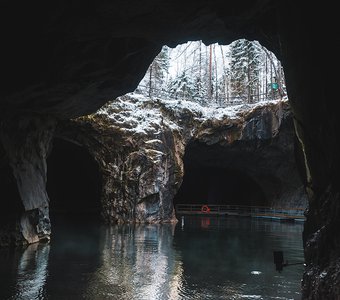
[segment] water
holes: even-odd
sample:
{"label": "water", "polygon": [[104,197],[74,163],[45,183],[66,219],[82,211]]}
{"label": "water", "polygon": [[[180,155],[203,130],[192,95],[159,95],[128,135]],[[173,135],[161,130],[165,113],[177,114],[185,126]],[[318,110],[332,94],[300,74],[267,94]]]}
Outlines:
{"label": "water", "polygon": [[60,221],[54,223],[54,230],[50,244],[34,244],[23,250],[0,249],[0,299],[54,299],[58,300],[73,299],[163,300],[248,299],[300,299],[300,284],[304,266],[300,264],[285,267],[282,272],[276,272],[273,260],[273,250],[283,250],[285,259],[290,263],[303,262],[302,237],[303,224],[292,224],[246,218],[226,218],[186,217],[182,223],[181,219],[176,225],[130,225],[106,227],[89,222],[85,223]]}

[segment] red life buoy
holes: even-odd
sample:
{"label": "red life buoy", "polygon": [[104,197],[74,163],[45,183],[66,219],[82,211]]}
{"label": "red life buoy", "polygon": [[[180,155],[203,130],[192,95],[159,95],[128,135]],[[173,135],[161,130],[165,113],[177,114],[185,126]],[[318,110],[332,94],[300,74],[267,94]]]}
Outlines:
{"label": "red life buoy", "polygon": [[210,212],[210,208],[206,205],[203,205],[201,208],[201,212],[205,213],[209,213]]}

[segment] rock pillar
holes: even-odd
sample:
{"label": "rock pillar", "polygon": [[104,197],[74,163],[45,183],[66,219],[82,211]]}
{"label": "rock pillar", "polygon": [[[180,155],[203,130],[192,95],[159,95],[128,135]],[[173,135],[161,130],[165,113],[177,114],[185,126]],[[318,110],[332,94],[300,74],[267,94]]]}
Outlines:
{"label": "rock pillar", "polygon": [[55,120],[46,116],[19,116],[8,118],[2,122],[0,132],[0,139],[7,154],[8,160],[17,183],[19,194],[25,210],[21,217],[20,224],[20,229],[23,236],[27,243],[32,243],[49,238],[51,230],[49,215],[49,199],[46,191],[47,171],[46,159],[49,149],[55,126]]}

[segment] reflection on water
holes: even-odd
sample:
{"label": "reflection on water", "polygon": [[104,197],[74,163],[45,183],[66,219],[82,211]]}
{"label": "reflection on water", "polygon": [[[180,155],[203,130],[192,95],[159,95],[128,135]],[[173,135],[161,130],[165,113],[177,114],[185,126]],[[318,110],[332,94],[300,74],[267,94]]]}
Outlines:
{"label": "reflection on water", "polygon": [[44,288],[46,281],[47,275],[47,270],[49,250],[50,249],[49,245],[43,245],[35,244],[27,247],[27,248],[23,253],[20,259],[18,266],[17,277],[17,281],[15,289],[17,291],[17,295],[16,295],[18,299],[42,299],[44,295]]}
{"label": "reflection on water", "polygon": [[123,300],[214,299],[300,299],[300,281],[302,277],[303,265],[294,265],[287,267],[280,273],[276,272],[273,262],[273,250],[282,250],[286,259],[291,263],[303,262],[302,239],[302,224],[291,224],[244,218],[223,218],[187,217],[176,224],[150,225],[129,225],[108,227],[89,222],[81,223],[72,223],[64,221],[55,223],[53,235],[50,244],[32,245],[24,250],[9,251],[4,249],[0,251],[0,299],[118,299]]}
{"label": "reflection on water", "polygon": [[[39,244],[32,244],[14,258],[13,256],[7,257],[7,262],[2,260],[6,259],[4,255],[5,250],[0,252],[1,278],[1,283],[9,283],[9,286],[1,286],[0,295],[0,299],[44,299],[46,281],[48,274],[48,267],[49,245]],[[11,287],[15,291],[15,295],[11,296],[10,292]],[[9,258],[13,259],[13,265],[8,260]],[[15,276],[15,280],[11,280],[11,276]],[[2,295],[3,291],[5,295]]]}

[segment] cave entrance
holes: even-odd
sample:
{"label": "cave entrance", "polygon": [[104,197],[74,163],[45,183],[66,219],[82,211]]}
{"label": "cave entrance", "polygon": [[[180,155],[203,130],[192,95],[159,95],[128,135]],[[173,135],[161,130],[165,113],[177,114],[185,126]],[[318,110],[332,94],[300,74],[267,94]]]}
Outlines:
{"label": "cave entrance", "polygon": [[241,171],[215,167],[197,166],[185,165],[185,173],[182,184],[174,199],[174,204],[197,204],[230,205],[263,206],[267,204],[266,198],[264,193],[260,186],[249,176]]}
{"label": "cave entrance", "polygon": [[246,171],[245,164],[245,155],[242,151],[230,153],[225,147],[215,146],[209,146],[199,143],[193,143],[188,145],[183,159],[185,172],[182,184],[174,199],[174,205],[181,204],[192,204],[225,205],[269,206],[269,200],[261,185]]}
{"label": "cave entrance", "polygon": [[234,41],[228,45],[221,45],[217,43],[206,45],[202,40],[196,41],[190,41],[177,45],[174,49],[164,45],[159,54],[155,57],[135,91],[135,93],[151,98],[188,100],[198,103],[203,106],[209,106],[224,107],[236,104],[251,103],[287,98],[287,93],[283,68],[276,56],[257,41],[251,41],[243,38]]}
{"label": "cave entrance", "polygon": [[50,200],[50,211],[51,219],[55,219],[59,217],[66,218],[83,218],[83,217],[100,220],[101,204],[100,200],[102,183],[98,165],[86,149],[73,143],[57,138],[54,141],[51,153],[47,160],[47,190]]}

